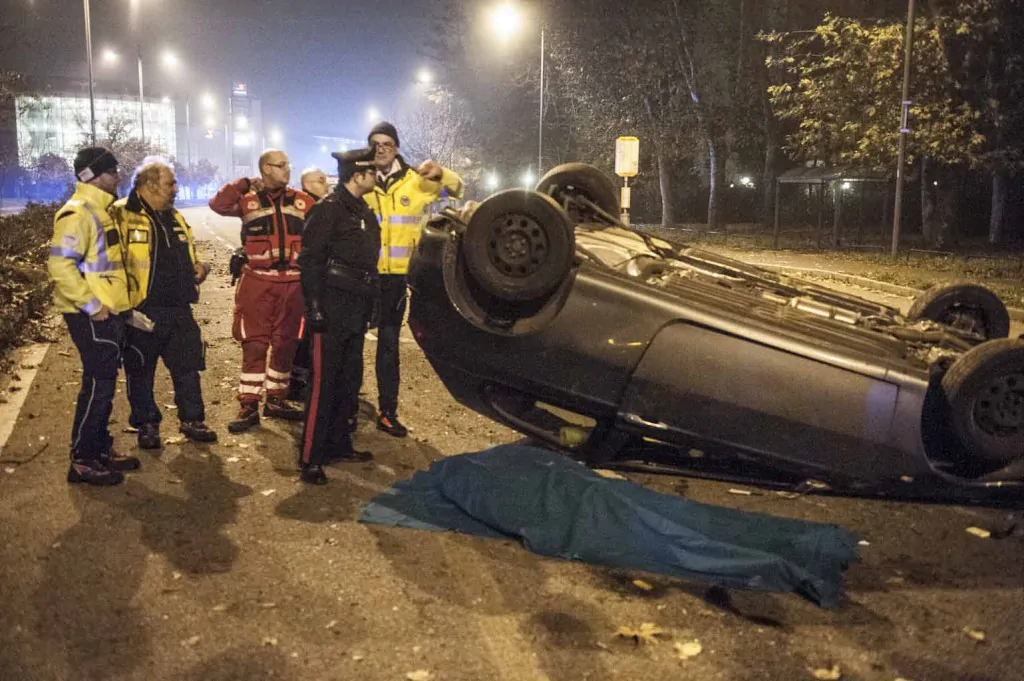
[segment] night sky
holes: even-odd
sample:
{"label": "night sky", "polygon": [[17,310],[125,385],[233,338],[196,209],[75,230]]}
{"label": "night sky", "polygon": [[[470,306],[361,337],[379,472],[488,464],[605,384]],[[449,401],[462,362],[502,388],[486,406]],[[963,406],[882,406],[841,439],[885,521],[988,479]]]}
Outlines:
{"label": "night sky", "polygon": [[[231,80],[247,81],[251,96],[263,101],[265,127],[279,126],[287,139],[314,134],[363,139],[368,129],[367,112],[372,105],[389,118],[415,93],[415,73],[429,62],[419,55],[428,29],[424,4],[400,0],[358,2],[331,0],[133,0],[138,4],[147,96],[182,95],[187,90],[195,99],[204,91],[216,92],[220,102],[226,99]],[[39,76],[87,77],[82,0],[0,0],[0,69],[12,69]],[[99,59],[108,44],[123,54],[120,64],[112,68],[120,82],[137,84],[130,14],[131,0],[91,0],[93,48],[97,81],[107,79],[113,70]],[[158,56],[166,49],[173,51],[182,62],[176,75],[165,73]]]}

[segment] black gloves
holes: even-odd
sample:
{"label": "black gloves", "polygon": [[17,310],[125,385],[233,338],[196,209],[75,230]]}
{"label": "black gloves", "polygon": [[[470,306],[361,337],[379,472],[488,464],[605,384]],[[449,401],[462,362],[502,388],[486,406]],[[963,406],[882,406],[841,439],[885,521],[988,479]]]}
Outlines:
{"label": "black gloves", "polygon": [[232,254],[229,264],[229,270],[232,277],[231,285],[234,285],[241,276],[243,266],[248,262],[248,258],[245,253],[243,248],[237,248]]}
{"label": "black gloves", "polygon": [[309,330],[313,333],[322,333],[326,332],[328,326],[326,317],[321,304],[318,300],[309,300],[306,316],[306,324]]}

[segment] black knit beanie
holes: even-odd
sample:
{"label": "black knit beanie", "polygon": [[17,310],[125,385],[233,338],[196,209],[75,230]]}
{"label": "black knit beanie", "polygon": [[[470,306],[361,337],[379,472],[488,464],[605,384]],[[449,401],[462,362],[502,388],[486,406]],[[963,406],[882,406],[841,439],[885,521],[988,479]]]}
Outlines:
{"label": "black knit beanie", "polygon": [[371,138],[377,134],[387,135],[393,139],[396,147],[400,146],[398,134],[394,125],[389,122],[383,121],[376,124],[371,130],[367,139],[369,144],[372,146]]}

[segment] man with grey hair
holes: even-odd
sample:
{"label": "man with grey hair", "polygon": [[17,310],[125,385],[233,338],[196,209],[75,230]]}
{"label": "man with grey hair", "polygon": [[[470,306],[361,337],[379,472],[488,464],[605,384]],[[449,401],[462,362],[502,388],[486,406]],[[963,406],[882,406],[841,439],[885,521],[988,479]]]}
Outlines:
{"label": "man with grey hair", "polygon": [[127,197],[114,203],[111,211],[120,235],[133,315],[126,330],[124,364],[130,408],[129,424],[138,429],[139,449],[161,449],[160,424],[163,418],[153,395],[157,360],[162,359],[172,379],[181,433],[191,440],[207,443],[216,441],[218,435],[206,426],[199,372],[205,369],[205,346],[191,308],[198,300],[198,287],[208,277],[210,266],[198,260],[191,229],[180,212],[173,207],[177,192],[177,180],[171,167],[162,161],[151,161],[140,167],[135,176],[132,190]]}
{"label": "man with grey hair", "polygon": [[289,187],[291,166],[287,155],[281,150],[269,149],[259,157],[259,178],[242,178],[223,186],[209,202],[209,207],[220,215],[240,217],[242,222],[241,249],[234,259],[239,278],[236,290],[233,335],[242,345],[242,368],[237,396],[240,406],[238,416],[227,425],[232,433],[244,432],[260,423],[259,405],[265,390],[264,416],[302,421],[303,409],[287,399],[288,383],[301,326],[304,307],[297,264],[306,212],[316,203],[307,193]]}
{"label": "man with grey hair", "polygon": [[316,200],[320,200],[331,192],[327,177],[323,170],[317,167],[309,167],[303,171],[300,177],[301,187],[304,191]]}

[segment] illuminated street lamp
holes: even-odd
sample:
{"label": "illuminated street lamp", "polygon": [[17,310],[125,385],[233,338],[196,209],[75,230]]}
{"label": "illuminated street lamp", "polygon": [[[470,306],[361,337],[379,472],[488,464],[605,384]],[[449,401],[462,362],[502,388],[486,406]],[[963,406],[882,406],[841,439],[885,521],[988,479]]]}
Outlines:
{"label": "illuminated street lamp", "polygon": [[204,93],[201,97],[201,103],[203,107],[208,110],[215,109],[216,105],[214,97],[208,93]]}
{"label": "illuminated street lamp", "polygon": [[279,128],[274,128],[270,129],[268,136],[271,145],[275,146],[280,146],[283,141],[283,135]]}
{"label": "illuminated street lamp", "polygon": [[116,63],[119,59],[119,55],[112,49],[108,47],[103,50],[102,59],[105,64],[112,64]]}
{"label": "illuminated street lamp", "polygon": [[523,175],[521,179],[524,187],[528,189],[532,188],[536,182],[536,178],[531,170],[527,170]]}
{"label": "illuminated street lamp", "polygon": [[380,113],[375,107],[369,107],[367,114],[367,118],[369,122],[374,123],[380,122],[383,119]]}
{"label": "illuminated street lamp", "polygon": [[499,185],[499,179],[496,173],[491,172],[486,178],[485,181],[485,186],[487,190],[492,191],[496,190]]}
{"label": "illuminated street lamp", "polygon": [[[524,23],[523,13],[513,2],[505,2],[499,5],[492,7],[489,13],[488,22],[493,33],[505,42],[520,31]],[[538,172],[542,172],[543,166],[543,134],[544,100],[545,41],[545,28],[541,24],[540,31],[540,73],[539,96],[538,139]]]}
{"label": "illuminated street lamp", "polygon": [[428,69],[424,68],[418,72],[416,77],[417,83],[424,85],[430,85],[433,81],[433,75]]}

